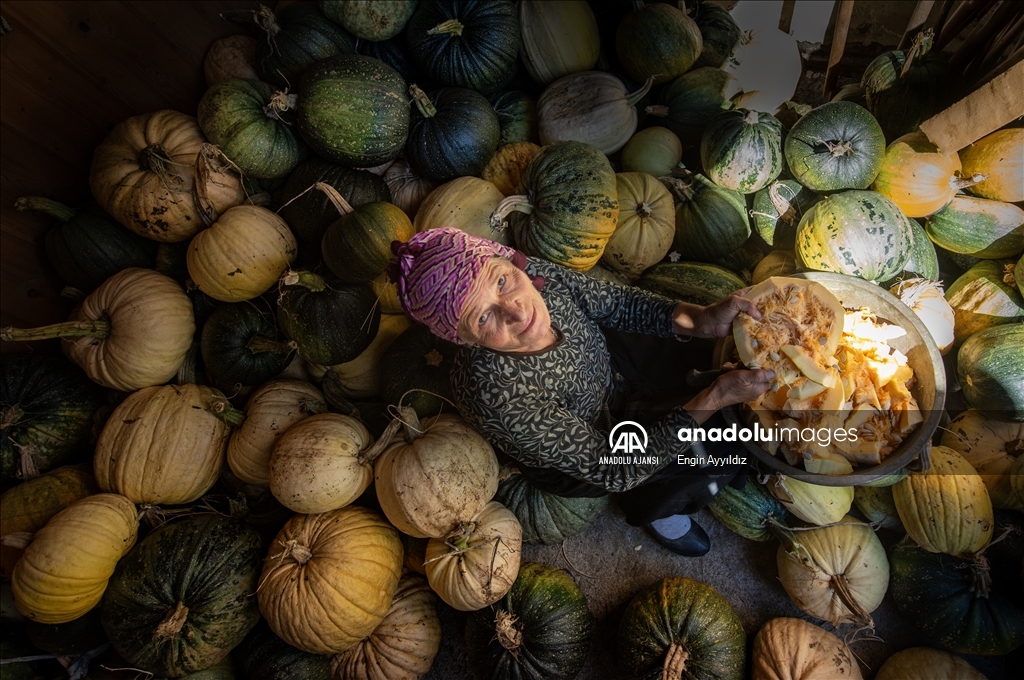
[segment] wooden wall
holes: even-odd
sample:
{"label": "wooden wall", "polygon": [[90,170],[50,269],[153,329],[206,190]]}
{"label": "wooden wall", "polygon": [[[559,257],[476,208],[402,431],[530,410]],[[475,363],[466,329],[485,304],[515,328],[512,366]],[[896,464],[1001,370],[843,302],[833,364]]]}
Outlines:
{"label": "wooden wall", "polygon": [[[206,88],[201,63],[211,43],[219,38],[247,30],[218,16],[223,11],[256,8],[258,0],[205,0],[89,1],[5,0],[0,5],[4,31],[0,38],[0,326],[31,327],[65,320],[73,304],[59,296],[63,285],[47,264],[42,242],[51,220],[43,215],[14,211],[13,204],[19,196],[40,195],[74,205],[90,199],[87,179],[93,151],[115,124],[131,116],[168,108],[195,115],[196,106]],[[0,343],[0,353],[23,351],[27,348],[12,343]],[[55,342],[37,344],[36,351],[55,350]]]}

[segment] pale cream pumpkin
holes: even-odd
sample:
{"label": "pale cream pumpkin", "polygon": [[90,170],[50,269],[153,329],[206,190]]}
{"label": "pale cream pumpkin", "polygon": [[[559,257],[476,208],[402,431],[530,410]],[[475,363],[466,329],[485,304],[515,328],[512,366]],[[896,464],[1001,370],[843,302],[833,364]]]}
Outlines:
{"label": "pale cream pumpkin", "polygon": [[482,172],[480,177],[490,182],[505,196],[515,195],[521,193],[520,188],[527,167],[535,154],[539,151],[540,147],[532,142],[514,142],[502,146],[497,150]]}
{"label": "pale cream pumpkin", "polygon": [[270,459],[269,478],[271,493],[286,507],[299,513],[320,513],[345,507],[358,498],[373,480],[372,458],[367,457],[366,449],[374,440],[361,422],[352,417],[334,413],[322,413],[305,419],[289,428],[276,444]]}
{"label": "pale cream pumpkin", "polygon": [[876,674],[875,680],[987,680],[986,676],[960,657],[942,650],[925,647],[913,647],[896,652],[886,660]]}
{"label": "pale cream pumpkin", "polygon": [[135,506],[124,496],[103,493],[89,496],[76,502],[58,513],[38,532],[13,570],[11,586],[16,607],[27,619],[46,624],[65,623],[79,618],[99,603],[119,559],[131,549],[137,538],[138,518]]}
{"label": "pale cream pumpkin", "polygon": [[185,384],[148,387],[129,395],[111,414],[98,438],[94,460],[94,472],[97,483],[102,490],[121,494],[136,504],[180,504],[192,502],[208,491],[218,479],[225,459],[225,452],[232,426],[240,425],[245,414],[233,408],[223,394],[207,386]]}
{"label": "pale cream pumpkin", "polygon": [[835,635],[807,621],[795,618],[783,617],[769,620],[758,632],[753,643],[751,680],[862,680],[862,675],[856,660],[846,643]]}
{"label": "pale cream pumpkin", "polygon": [[314,385],[304,381],[279,379],[265,383],[250,396],[245,409],[247,419],[232,434],[227,447],[227,462],[233,473],[244,482],[264,487],[269,486],[270,459],[275,445],[282,435],[293,425],[313,415],[326,412],[327,406],[324,396]]}
{"label": "pale cream pumpkin", "polygon": [[363,507],[351,506],[326,513],[310,515],[300,514],[290,519],[276,536],[264,564],[257,595],[261,613],[277,636],[292,646],[313,654],[337,654],[351,649],[372,633],[388,613],[398,586],[402,564],[402,547],[398,532],[377,513]]}
{"label": "pale cream pumpkin", "polygon": [[668,189],[652,175],[640,172],[627,172],[616,174],[619,208],[617,227],[606,245],[601,261],[607,268],[623,273],[628,279],[636,279],[648,268],[661,261],[668,253],[676,233],[674,200]]}
{"label": "pale cream pumpkin", "polygon": [[854,488],[850,486],[825,486],[808,483],[797,479],[776,474],[769,477],[767,487],[771,494],[777,499],[792,513],[805,521],[821,526],[840,521],[851,509],[854,498]]}
{"label": "pale cream pumpkin", "polygon": [[123,225],[141,235],[162,242],[177,242],[188,240],[208,225],[204,218],[240,204],[246,199],[240,177],[222,166],[207,166],[197,186],[196,180],[197,162],[206,141],[195,118],[173,110],[163,110],[130,118],[117,125],[94,151],[89,180],[90,188],[98,204]]}
{"label": "pale cream pumpkin", "polygon": [[433,538],[428,542],[424,564],[430,586],[448,604],[459,611],[475,611],[501,600],[512,586],[518,574],[521,559],[522,527],[514,514],[497,501],[489,501],[478,514],[460,525],[443,538]]}
{"label": "pale cream pumpkin", "polygon": [[440,646],[441,626],[436,609],[436,597],[423,577],[405,570],[400,581],[390,608],[384,619],[370,635],[348,651],[331,658],[332,675],[337,680],[416,680],[429,671]]}
{"label": "pale cream pumpkin", "polygon": [[297,242],[286,222],[272,211],[254,205],[242,205],[227,210],[210,228],[198,233],[189,245],[187,259],[189,276],[202,292],[222,302],[240,302],[254,298],[270,289],[297,257]]}
{"label": "pale cream pumpkin", "polygon": [[1000,421],[988,418],[974,408],[961,413],[944,429],[940,444],[959,452],[979,474],[987,489],[993,506],[1002,509],[1020,509],[1024,501],[1012,487],[1009,473],[1016,460],[1024,455],[1024,423]]}
{"label": "pale cream pumpkin", "polygon": [[255,39],[244,35],[231,35],[216,41],[212,44],[204,59],[203,68],[207,87],[211,87],[222,82],[233,79],[240,79],[261,80],[256,70],[256,52],[257,44]]}
{"label": "pale cream pumpkin", "polygon": [[[444,537],[455,527],[475,516],[497,492],[499,465],[491,445],[460,417],[454,414],[443,414],[420,422],[414,410],[408,407],[400,407],[401,420],[405,422],[405,439],[390,444],[374,462],[374,476],[378,500],[386,516],[400,531],[414,537]],[[395,420],[381,439],[381,446],[386,445],[395,434],[399,421]]]}
{"label": "pale cream pumpkin", "polygon": [[483,179],[468,176],[455,179],[436,188],[423,200],[416,214],[414,225],[417,232],[444,227],[455,227],[472,235],[497,241],[505,245],[510,243],[510,230],[493,231],[490,226],[490,215],[505,197],[494,184]]}
{"label": "pale cream pumpkin", "polygon": [[422,202],[430,192],[437,188],[437,184],[420,176],[410,167],[405,159],[400,158],[392,163],[383,174],[383,178],[391,193],[392,203],[400,208],[413,220]]}
{"label": "pale cream pumpkin", "polygon": [[382,314],[377,334],[369,346],[354,360],[333,366],[327,369],[337,377],[336,383],[341,389],[342,396],[352,399],[365,399],[379,396],[381,391],[380,362],[382,356],[398,336],[412,325],[411,320],[403,313],[398,314]]}
{"label": "pale cream pumpkin", "polygon": [[955,337],[955,313],[951,305],[946,301],[941,282],[920,278],[906,279],[891,287],[889,291],[914,311],[926,326],[941,354],[945,355],[952,349]]}

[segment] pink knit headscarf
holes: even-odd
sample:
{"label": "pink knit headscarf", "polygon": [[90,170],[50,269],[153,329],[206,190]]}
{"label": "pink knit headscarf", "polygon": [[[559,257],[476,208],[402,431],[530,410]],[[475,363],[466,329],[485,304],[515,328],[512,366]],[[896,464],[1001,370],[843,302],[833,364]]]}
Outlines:
{"label": "pink knit headscarf", "polygon": [[396,257],[392,259],[388,270],[389,278],[397,283],[398,297],[405,311],[415,320],[426,325],[438,336],[457,344],[466,344],[458,337],[457,328],[462,306],[472,284],[488,260],[494,257],[505,257],[522,269],[525,265],[525,257],[516,250],[493,241],[471,235],[455,227],[445,227],[418,232],[407,242],[392,241],[391,248]]}

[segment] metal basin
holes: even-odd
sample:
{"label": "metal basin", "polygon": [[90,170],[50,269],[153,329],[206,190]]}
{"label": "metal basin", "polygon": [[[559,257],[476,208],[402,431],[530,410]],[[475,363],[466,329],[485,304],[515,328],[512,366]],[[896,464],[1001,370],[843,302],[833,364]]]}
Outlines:
{"label": "metal basin", "polygon": [[[807,272],[791,276],[819,282],[835,295],[846,309],[851,310],[866,307],[879,319],[906,329],[906,335],[887,342],[906,355],[916,379],[911,391],[919,406],[924,422],[878,465],[859,467],[852,474],[840,475],[814,474],[788,464],[780,452],[777,458],[754,442],[743,442],[755,459],[760,470],[780,473],[809,483],[828,486],[854,486],[872,481],[905,468],[923,470],[929,467],[928,454],[932,438],[939,424],[944,408],[946,392],[945,373],[940,353],[925,325],[912,310],[883,288],[859,278],[835,273]],[[718,367],[732,359],[735,346],[732,335],[718,340],[713,355],[713,366]],[[729,424],[746,425],[735,407],[727,407],[721,411]]]}

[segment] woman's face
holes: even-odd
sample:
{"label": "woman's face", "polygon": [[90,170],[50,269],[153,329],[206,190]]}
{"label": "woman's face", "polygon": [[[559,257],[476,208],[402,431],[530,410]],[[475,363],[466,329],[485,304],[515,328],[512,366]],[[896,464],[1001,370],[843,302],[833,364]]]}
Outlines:
{"label": "woman's face", "polygon": [[464,341],[500,351],[520,352],[541,350],[553,343],[549,313],[543,298],[525,273],[504,258],[492,258],[485,265],[469,290],[462,307],[458,328],[459,337]]}

